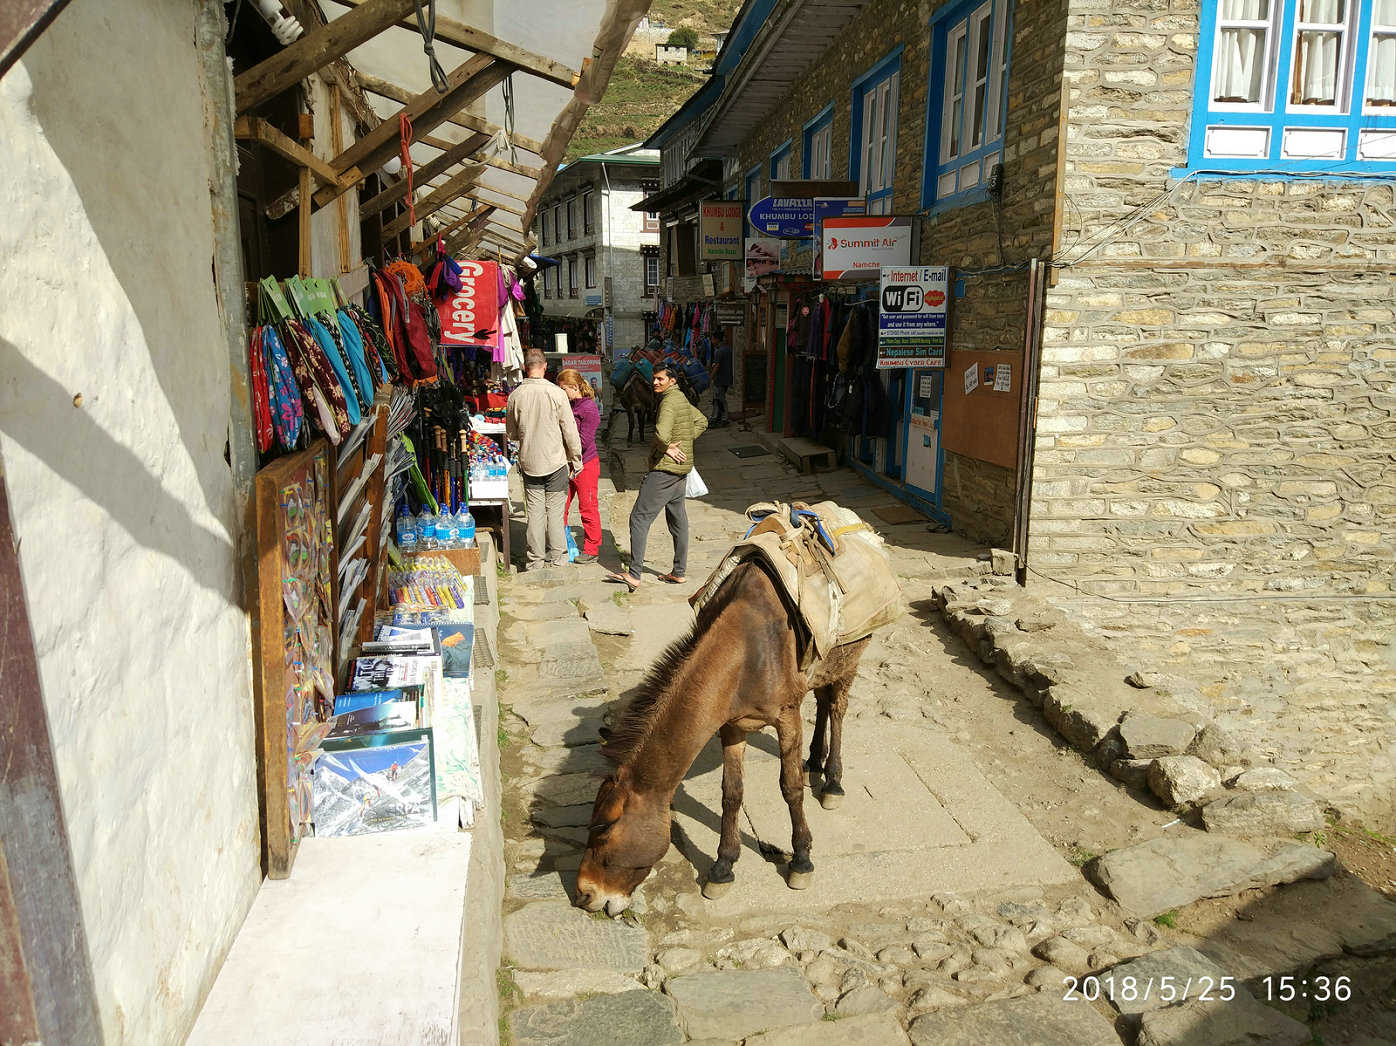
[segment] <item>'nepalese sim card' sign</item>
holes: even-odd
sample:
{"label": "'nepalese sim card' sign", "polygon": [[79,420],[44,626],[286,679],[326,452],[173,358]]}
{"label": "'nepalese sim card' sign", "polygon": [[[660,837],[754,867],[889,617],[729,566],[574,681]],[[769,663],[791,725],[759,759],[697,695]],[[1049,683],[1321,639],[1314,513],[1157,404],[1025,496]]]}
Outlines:
{"label": "'nepalese sim card' sign", "polygon": [[748,217],[753,235],[758,236],[791,239],[810,238],[813,234],[814,210],[813,200],[808,198],[791,198],[767,197],[752,204]]}
{"label": "'nepalese sim card' sign", "polygon": [[947,341],[948,267],[894,266],[882,266],[877,369],[908,367],[945,368]]}
{"label": "'nepalese sim card' sign", "polygon": [[882,265],[910,265],[912,245],[912,219],[906,216],[896,217],[863,216],[859,217],[829,217],[822,222],[823,267],[822,278],[826,280],[859,280],[880,278]]}

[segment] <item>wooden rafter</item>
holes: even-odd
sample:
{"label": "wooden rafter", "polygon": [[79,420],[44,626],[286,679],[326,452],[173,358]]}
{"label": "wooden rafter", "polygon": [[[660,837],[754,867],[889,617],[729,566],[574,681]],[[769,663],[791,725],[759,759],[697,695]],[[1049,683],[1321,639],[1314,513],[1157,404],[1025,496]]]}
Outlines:
{"label": "wooden rafter", "polygon": [[[472,52],[490,55],[517,67],[522,71],[569,89],[574,88],[580,76],[577,72],[560,63],[493,36],[466,24],[437,14],[434,20],[434,39]],[[418,33],[417,19],[413,13],[397,22],[401,26]],[[334,0],[334,2],[358,10],[373,0]]]}
{"label": "wooden rafter", "polygon": [[[425,133],[433,129],[449,116],[470,103],[506,78],[513,67],[486,55],[475,55],[456,69],[447,77],[450,87],[443,96],[431,88],[408,103],[400,115],[406,115],[418,132]],[[390,118],[360,139],[332,161],[332,166],[342,172],[356,165],[362,170],[376,170],[400,149],[399,120]],[[315,197],[316,204],[323,206],[347,189],[336,186],[328,186]]]}
{"label": "wooden rafter", "polygon": [[238,114],[245,113],[399,22],[413,9],[413,0],[365,0],[352,10],[329,24],[308,30],[302,37],[235,78],[235,107]]}
{"label": "wooden rafter", "polygon": [[[469,165],[451,178],[414,207],[415,220],[420,222],[451,201],[471,192],[482,168],[481,165]],[[407,229],[412,219],[409,214],[404,213],[383,225],[383,237],[392,237]]]}
{"label": "wooden rafter", "polygon": [[234,132],[237,139],[258,141],[297,166],[307,168],[323,183],[338,185],[345,182],[350,186],[358,182],[362,177],[357,167],[341,173],[317,156],[309,149],[301,145],[263,119],[256,117],[240,117],[235,121]]}
{"label": "wooden rafter", "polygon": [[[489,140],[489,136],[481,132],[471,136],[418,169],[414,171],[414,183],[424,185],[456,164],[467,158]],[[361,202],[359,210],[362,217],[381,211],[406,197],[407,183],[403,178],[367,201]]]}
{"label": "wooden rafter", "polygon": [[[411,92],[386,80],[357,70],[355,77],[364,91],[405,104],[414,97]],[[493,135],[499,133],[502,128],[479,117],[465,113],[457,113],[447,121],[464,129]],[[511,140],[516,147],[541,156],[544,143],[516,133],[511,136]]]}

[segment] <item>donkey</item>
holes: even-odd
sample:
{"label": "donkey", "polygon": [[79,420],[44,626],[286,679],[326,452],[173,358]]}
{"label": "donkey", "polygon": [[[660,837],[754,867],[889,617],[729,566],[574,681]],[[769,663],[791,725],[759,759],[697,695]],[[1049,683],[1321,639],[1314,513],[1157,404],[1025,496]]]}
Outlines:
{"label": "donkey", "polygon": [[626,411],[628,423],[627,443],[633,442],[638,418],[639,436],[642,443],[645,438],[645,427],[647,419],[653,418],[657,409],[657,401],[651,383],[645,381],[644,377],[637,370],[630,377],[620,392],[618,399],[620,404]]}
{"label": "donkey", "polygon": [[805,769],[823,776],[821,804],[832,810],[842,799],[841,731],[848,695],[869,636],[837,647],[807,670],[801,670],[795,624],[775,581],[758,560],[739,564],[699,612],[692,630],[662,654],[640,684],[639,693],[603,748],[617,769],[600,785],[590,823],[588,840],[577,878],[576,906],[617,916],[670,845],[670,800],[706,741],[718,732],[723,746],[722,823],[717,859],[708,871],[703,891],[710,900],[724,895],[735,880],[733,865],[740,855],[739,814],[743,796],[743,760],[747,733],[769,725],[776,728],[781,761],[780,786],[791,815],[793,854],[786,880],[792,890],[810,886],[814,869],[810,856],[812,837],[803,810],[805,780],[800,759],[803,696],[813,689],[817,702],[816,727]]}

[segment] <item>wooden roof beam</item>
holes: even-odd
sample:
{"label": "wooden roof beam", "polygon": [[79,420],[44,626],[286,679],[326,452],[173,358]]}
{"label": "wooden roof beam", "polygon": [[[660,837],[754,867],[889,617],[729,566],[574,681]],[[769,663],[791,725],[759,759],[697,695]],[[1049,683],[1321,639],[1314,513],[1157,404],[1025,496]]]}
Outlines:
{"label": "wooden roof beam", "polygon": [[337,171],[326,162],[260,117],[238,117],[233,128],[237,139],[258,141],[297,166],[309,168],[318,179],[325,183],[336,185],[346,181],[350,187],[363,178],[356,166],[343,173]]}
{"label": "wooden roof beam", "polygon": [[[414,184],[426,184],[458,163],[467,158],[489,140],[489,135],[476,133],[413,172]],[[368,200],[361,202],[359,209],[361,217],[376,213],[406,197],[407,183],[405,177]]]}
{"label": "wooden roof beam", "polygon": [[[448,75],[449,90],[443,95],[430,88],[409,102],[399,115],[406,115],[418,132],[424,134],[504,80],[512,70],[512,66],[486,55],[475,55]],[[341,172],[357,165],[361,170],[375,171],[400,149],[399,120],[390,118],[357,141],[332,161],[332,166]],[[323,206],[347,190],[338,186],[328,186],[315,196],[316,205]]]}
{"label": "wooden roof beam", "polygon": [[[571,90],[575,87],[580,77],[579,73],[560,63],[488,34],[474,27],[438,14],[434,20],[434,39],[472,52],[490,55],[517,67],[523,71]],[[419,32],[416,14],[409,14],[396,24],[415,32]],[[333,0],[342,5],[358,10],[373,0]]]}
{"label": "wooden roof beam", "polygon": [[299,39],[236,77],[234,83],[236,113],[243,114],[401,21],[414,7],[413,0],[365,0],[340,18],[326,25],[310,29]]}
{"label": "wooden roof beam", "polygon": [[[446,204],[470,192],[474,186],[474,181],[482,168],[478,165],[470,165],[451,178],[443,185],[415,206],[414,212],[415,218],[419,222],[437,211]],[[382,234],[385,238],[395,236],[410,226],[412,215],[403,213],[384,225]]]}
{"label": "wooden roof beam", "polygon": [[[356,78],[363,90],[404,104],[412,100],[411,92],[386,80],[357,70]],[[465,113],[457,113],[446,121],[464,129],[493,135],[498,133],[502,128],[481,118]],[[514,145],[534,154],[542,155],[543,143],[516,133],[510,137]]]}

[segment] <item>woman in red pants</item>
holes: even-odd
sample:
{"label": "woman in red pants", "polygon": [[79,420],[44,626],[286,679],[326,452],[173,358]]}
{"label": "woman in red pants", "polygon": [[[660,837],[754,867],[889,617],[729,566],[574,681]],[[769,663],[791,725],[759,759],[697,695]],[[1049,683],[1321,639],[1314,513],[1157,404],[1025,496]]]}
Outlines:
{"label": "woman in red pants", "polygon": [[602,536],[598,499],[599,457],[595,441],[600,422],[600,413],[592,386],[576,369],[565,369],[558,375],[557,382],[570,400],[582,446],[582,467],[570,480],[564,515],[564,525],[568,522],[573,497],[577,499],[583,526],[584,540],[576,563],[592,563],[597,560]]}

